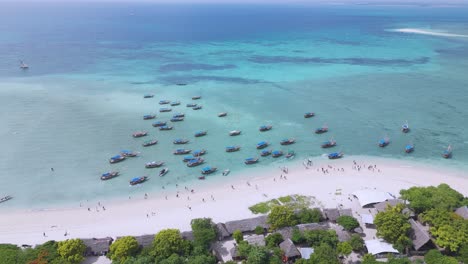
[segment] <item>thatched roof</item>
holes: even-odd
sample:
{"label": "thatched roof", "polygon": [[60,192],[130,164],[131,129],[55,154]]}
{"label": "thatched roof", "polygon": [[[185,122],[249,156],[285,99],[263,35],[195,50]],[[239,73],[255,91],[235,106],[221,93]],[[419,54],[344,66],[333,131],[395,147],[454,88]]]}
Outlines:
{"label": "thatched roof", "polygon": [[110,244],[111,244],[113,240],[110,236],[105,238],[99,238],[85,239],[81,239],[86,246],[85,256],[101,256],[106,254],[109,250]]}
{"label": "thatched roof", "polygon": [[430,236],[427,230],[421,224],[417,222],[412,219],[408,219],[411,225],[411,237],[415,250],[418,250],[430,241]]}
{"label": "thatched roof", "polygon": [[350,236],[349,232],[348,232],[341,226],[337,224],[331,224],[330,227],[332,229],[336,232],[337,236],[339,241],[342,242],[350,240],[351,236]]}
{"label": "thatched roof", "polygon": [[329,209],[324,209],[323,211],[327,219],[331,221],[336,221],[339,216],[340,216],[339,211],[338,209],[334,208],[327,208]]}
{"label": "thatched roof", "polygon": [[284,240],[290,239],[292,236],[293,227],[285,227],[280,229],[279,229],[274,233],[278,233],[281,234]]}
{"label": "thatched roof", "polygon": [[244,240],[247,241],[248,244],[256,246],[265,246],[265,236],[263,235],[250,235],[248,236],[244,236]]}
{"label": "thatched roof", "polygon": [[231,253],[235,247],[234,242],[235,244],[234,240],[228,240],[226,241],[218,241],[212,244],[212,250],[218,260],[225,262],[232,260],[232,256]]}
{"label": "thatched roof", "polygon": [[240,220],[226,222],[225,225],[227,232],[231,235],[235,230],[239,230],[242,232],[253,232],[257,226],[260,226],[267,229],[271,226],[267,223],[267,217],[265,214],[264,216],[260,216],[258,217]]}
{"label": "thatched roof", "polygon": [[464,207],[461,207],[457,209],[456,209],[455,213],[465,219],[468,219],[468,207],[466,206],[462,206]]}
{"label": "thatched roof", "polygon": [[[325,230],[329,229],[330,226],[329,225],[327,222],[321,222],[323,223],[318,223],[302,224],[295,226],[302,232],[310,230]],[[285,237],[284,239],[286,239]]]}
{"label": "thatched roof", "polygon": [[140,246],[142,247],[146,247],[151,246],[155,237],[155,235],[143,235],[141,236],[135,236],[135,238]]}
{"label": "thatched roof", "polygon": [[194,239],[194,237],[192,231],[183,231],[185,232],[181,232],[181,235],[183,239],[193,241]]}
{"label": "thatched roof", "polygon": [[287,239],[285,240],[279,244],[279,246],[284,253],[285,256],[289,258],[300,257],[301,255],[299,251],[294,244],[290,239]]}
{"label": "thatched roof", "polygon": [[397,206],[395,205],[404,203],[404,201],[400,199],[389,199],[389,200],[375,204],[374,207],[378,212],[382,212],[386,210],[388,206],[388,205],[393,206]]}
{"label": "thatched roof", "polygon": [[231,235],[227,230],[224,224],[222,223],[217,223],[216,226],[218,239],[221,240],[225,238],[230,236]]}
{"label": "thatched roof", "polygon": [[352,209],[340,209],[339,211],[339,215],[342,216],[351,216],[351,217],[353,216],[352,211]]}

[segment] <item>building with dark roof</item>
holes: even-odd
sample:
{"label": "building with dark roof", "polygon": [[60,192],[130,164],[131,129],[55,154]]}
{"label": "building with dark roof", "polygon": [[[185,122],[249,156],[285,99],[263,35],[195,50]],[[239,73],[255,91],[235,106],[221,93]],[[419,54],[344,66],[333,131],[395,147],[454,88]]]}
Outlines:
{"label": "building with dark roof", "polygon": [[88,256],[101,256],[106,255],[109,251],[110,246],[113,240],[110,236],[105,238],[99,238],[85,239],[81,239],[85,245],[86,247],[85,255]]}
{"label": "building with dark roof", "polygon": [[412,239],[413,246],[415,250],[419,250],[422,248],[431,241],[431,238],[427,229],[418,222],[412,219],[409,219],[409,223],[411,224],[411,234],[410,238]]}
{"label": "building with dark roof", "polygon": [[257,226],[263,227],[263,228],[267,229],[271,226],[267,223],[267,217],[265,214],[264,216],[260,216],[258,217],[240,220],[230,221],[225,223],[224,225],[226,229],[227,232],[231,235],[235,230],[239,230],[243,233],[248,232],[253,232]]}

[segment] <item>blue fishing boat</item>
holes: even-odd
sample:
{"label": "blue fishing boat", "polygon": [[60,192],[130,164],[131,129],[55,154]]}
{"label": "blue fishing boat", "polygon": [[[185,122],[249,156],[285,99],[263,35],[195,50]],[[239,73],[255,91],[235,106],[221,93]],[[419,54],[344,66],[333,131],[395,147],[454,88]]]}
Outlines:
{"label": "blue fishing boat", "polygon": [[279,143],[282,145],[290,145],[295,143],[295,139],[294,138],[290,138],[288,139],[284,139]]}
{"label": "blue fishing boat", "polygon": [[241,131],[239,130],[232,130],[234,131],[230,131],[229,134],[231,136],[237,136],[241,134]]}
{"label": "blue fishing boat", "polygon": [[114,164],[112,163],[117,163],[122,161],[125,160],[126,157],[122,155],[117,155],[115,156],[114,156],[109,159],[109,163]]}
{"label": "blue fishing boat", "polygon": [[113,171],[111,172],[107,172],[102,174],[100,178],[102,180],[108,180],[112,178],[116,177],[120,174],[119,173],[118,171]]}
{"label": "blue fishing boat", "polygon": [[220,112],[222,113],[218,113],[218,117],[223,117],[227,116],[227,112]]}
{"label": "blue fishing boat", "polygon": [[311,112],[307,112],[304,114],[304,118],[310,118],[315,116],[315,113]]}
{"label": "blue fishing boat", "polygon": [[235,152],[240,150],[240,146],[229,146],[225,148],[226,152]]}
{"label": "blue fishing boat", "polygon": [[173,106],[177,106],[181,104],[180,101],[173,101],[175,102],[171,102],[170,105]]}
{"label": "blue fishing boat", "polygon": [[159,127],[164,126],[168,123],[163,121],[158,121],[156,122],[155,122],[151,125],[154,127]]}
{"label": "blue fishing boat", "polygon": [[196,157],[202,156],[202,155],[206,154],[206,150],[204,149],[200,149],[202,150],[196,150],[192,152],[192,155]]}
{"label": "blue fishing boat", "polygon": [[121,150],[120,153],[122,156],[127,157],[134,157],[138,156],[139,152],[127,150]]}
{"label": "blue fishing boat", "polygon": [[159,112],[170,112],[173,110],[170,108],[161,108],[160,107]]}
{"label": "blue fishing boat", "polygon": [[295,156],[295,152],[293,151],[288,151],[288,152],[285,157],[288,159],[293,159]]}
{"label": "blue fishing boat", "polygon": [[328,132],[328,126],[326,125],[322,126],[324,127],[319,128],[318,127],[315,131],[316,134],[322,134]]}
{"label": "blue fishing boat", "polygon": [[342,158],[344,154],[341,152],[336,152],[328,154],[328,158],[331,159],[338,159]]}
{"label": "blue fishing boat", "polygon": [[410,130],[409,125],[407,120],[406,123],[402,125],[402,128],[401,129],[403,133],[408,133]]}
{"label": "blue fishing boat", "polygon": [[169,172],[169,169],[168,168],[164,168],[159,172],[159,176],[161,177],[165,175]]}
{"label": "blue fishing boat", "polygon": [[200,165],[204,163],[204,159],[200,158],[194,158],[196,159],[189,160],[187,163],[187,167],[194,167]]}
{"label": "blue fishing boat", "polygon": [[176,155],[181,155],[188,154],[192,151],[188,149],[178,149],[174,151],[173,154]]}
{"label": "blue fishing boat", "polygon": [[329,148],[333,147],[337,145],[336,141],[334,139],[330,139],[330,140],[323,142],[321,146],[323,148]]}
{"label": "blue fishing boat", "polygon": [[189,103],[185,106],[188,107],[192,108],[197,106],[197,104],[193,103]]}
{"label": "blue fishing boat", "polygon": [[173,144],[186,144],[190,141],[188,139],[184,139],[178,138],[180,139],[175,139],[173,142]]}
{"label": "blue fishing boat", "polygon": [[256,147],[257,149],[261,149],[266,148],[269,144],[269,143],[265,141],[260,141],[262,142],[257,143]]}
{"label": "blue fishing boat", "polygon": [[188,155],[183,158],[183,162],[187,162],[196,158],[196,156],[192,155]]}
{"label": "blue fishing boat", "polygon": [[270,125],[262,125],[264,126],[260,126],[259,131],[262,132],[268,131],[272,129],[272,126]]}
{"label": "blue fishing boat", "polygon": [[181,118],[185,117],[185,114],[184,113],[175,113],[173,116],[173,118],[178,118],[183,117]]}
{"label": "blue fishing boat", "polygon": [[270,150],[262,150],[260,154],[262,157],[268,156],[273,152]]}
{"label": "blue fishing boat", "polygon": [[169,104],[171,102],[168,100],[160,100],[159,103],[161,105]]}
{"label": "blue fishing boat", "polygon": [[145,168],[157,168],[162,166],[163,164],[164,166],[164,162],[160,161],[151,161],[153,162],[149,162],[145,164]]}
{"label": "blue fishing boat", "polygon": [[199,95],[195,96],[194,97],[193,95],[192,100],[196,100],[201,99],[201,96]]}
{"label": "blue fishing boat", "polygon": [[164,126],[160,126],[159,129],[161,131],[165,131],[174,129],[173,128],[173,126],[162,125]]}
{"label": "blue fishing boat", "polygon": [[131,180],[130,181],[130,185],[136,185],[144,182],[148,179],[147,178],[146,176],[141,176],[143,177],[136,177]]}
{"label": "blue fishing boat", "polygon": [[378,142],[379,147],[383,147],[381,148],[388,146],[390,142],[389,138],[387,137],[384,138],[379,140],[379,144]]}
{"label": "blue fishing boat", "polygon": [[202,168],[201,172],[203,175],[207,175],[213,173],[217,171],[217,168],[215,167],[207,166],[203,168]]}
{"label": "blue fishing boat", "polygon": [[172,122],[177,122],[184,121],[184,117],[174,117],[169,120]]}
{"label": "blue fishing boat", "polygon": [[414,151],[414,145],[410,144],[407,144],[405,147],[405,151],[406,153],[410,153]]}
{"label": "blue fishing boat", "polygon": [[194,136],[197,137],[201,137],[207,135],[207,131],[197,131]]}
{"label": "blue fishing boat", "polygon": [[257,158],[248,158],[244,160],[244,163],[247,165],[249,165],[257,163],[259,159]]}
{"label": "blue fishing boat", "polygon": [[156,115],[144,115],[143,118],[145,120],[149,120],[157,118],[156,117]]}
{"label": "blue fishing boat", "polygon": [[271,154],[273,158],[277,158],[283,156],[284,153],[282,151],[278,150],[273,150]]}
{"label": "blue fishing boat", "polygon": [[144,97],[144,98],[148,99],[146,98],[152,98],[155,96],[152,94],[145,94]]}
{"label": "blue fishing boat", "polygon": [[131,135],[135,138],[137,138],[147,136],[148,133],[145,131],[138,131],[136,132],[135,132]]}
{"label": "blue fishing boat", "polygon": [[151,141],[146,141],[141,145],[144,147],[153,146],[151,145],[155,145],[159,142],[156,140],[149,140]]}
{"label": "blue fishing boat", "polygon": [[198,105],[192,108],[194,110],[198,110],[202,109],[202,105]]}
{"label": "blue fishing boat", "polygon": [[451,158],[452,156],[452,148],[450,144],[445,151],[444,149],[444,152],[442,154],[443,157],[447,159]]}

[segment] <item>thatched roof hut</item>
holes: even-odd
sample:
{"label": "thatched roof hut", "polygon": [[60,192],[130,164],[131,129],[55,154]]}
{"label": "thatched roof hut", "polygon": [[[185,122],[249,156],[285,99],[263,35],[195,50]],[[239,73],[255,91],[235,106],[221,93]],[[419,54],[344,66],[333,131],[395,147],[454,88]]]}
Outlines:
{"label": "thatched roof hut", "polygon": [[244,239],[248,244],[256,246],[264,246],[266,245],[265,240],[265,236],[263,235],[251,235],[247,236],[244,236]]}
{"label": "thatched roof hut", "polygon": [[216,224],[217,234],[218,240],[222,240],[227,237],[230,237],[231,234],[228,232],[224,224],[222,223],[218,223]]}
{"label": "thatched roof hut", "polygon": [[290,239],[287,239],[285,240],[279,244],[280,249],[284,252],[284,256],[285,256],[289,259],[297,258],[301,256],[300,252],[299,251],[294,244]]}
{"label": "thatched roof hut", "polygon": [[455,213],[465,219],[468,219],[468,207],[466,206],[462,206],[464,207],[461,207],[457,209],[456,209]]}
{"label": "thatched roof hut", "polygon": [[409,223],[411,224],[411,237],[415,250],[418,250],[428,243],[431,239],[429,234],[426,228],[419,223],[412,219],[409,219]]}
{"label": "thatched roof hut", "polygon": [[352,211],[353,210],[349,208],[347,209],[339,209],[339,215],[342,216],[351,216],[351,217],[353,216]]}
{"label": "thatched roof hut", "polygon": [[235,230],[239,230],[244,233],[245,232],[253,232],[257,226],[259,226],[267,229],[271,226],[267,223],[267,217],[265,214],[264,216],[260,216],[258,217],[240,220],[230,221],[225,223],[225,227],[227,231],[231,236]]}
{"label": "thatched roof hut", "polygon": [[391,207],[398,205],[396,204],[400,204],[404,203],[404,201],[400,199],[389,199],[389,200],[378,203],[374,205],[374,207],[378,212],[382,212],[386,211],[386,210],[388,206],[393,206]]}
{"label": "thatched roof hut", "polygon": [[[330,228],[330,226],[327,222],[323,222],[321,223],[316,223],[302,224],[295,226],[302,232],[310,230],[326,230]],[[284,239],[286,239],[285,237]]]}
{"label": "thatched roof hut", "polygon": [[113,240],[110,236],[105,238],[99,238],[85,239],[81,239],[85,245],[86,247],[85,255],[88,256],[99,256],[106,255],[108,251],[109,253],[110,244],[111,244]]}
{"label": "thatched roof hut", "polygon": [[291,239],[292,235],[293,227],[286,227],[279,229],[274,232],[277,233],[281,234],[281,236],[282,236],[284,240]]}
{"label": "thatched roof hut", "polygon": [[135,236],[135,238],[140,246],[143,247],[147,247],[151,246],[155,237],[155,235],[143,235],[141,236]]}
{"label": "thatched roof hut", "polygon": [[329,221],[335,222],[340,215],[339,212],[339,210],[335,208],[327,208],[329,209],[324,209],[323,211],[326,217]]}

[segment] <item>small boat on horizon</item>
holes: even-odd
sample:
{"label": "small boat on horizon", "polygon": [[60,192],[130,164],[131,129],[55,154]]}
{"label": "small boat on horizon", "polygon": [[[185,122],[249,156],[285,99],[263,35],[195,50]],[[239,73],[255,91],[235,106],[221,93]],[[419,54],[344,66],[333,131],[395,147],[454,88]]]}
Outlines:
{"label": "small boat on horizon", "polygon": [[162,131],[166,131],[174,129],[173,128],[173,126],[161,125],[163,126],[159,126],[159,130]]}
{"label": "small boat on horizon", "polygon": [[405,147],[405,151],[406,153],[410,153],[414,151],[414,145],[412,144],[407,144]]}
{"label": "small boat on horizon", "polygon": [[170,104],[170,101],[168,100],[160,100],[159,103],[161,105]]}
{"label": "small boat on horizon", "polygon": [[146,131],[138,131],[136,132],[135,132],[131,135],[135,138],[139,138],[142,137],[147,136],[148,132]]}
{"label": "small boat on horizon", "polygon": [[181,104],[181,102],[179,101],[173,101],[175,102],[171,102],[170,105],[173,106],[177,106]]}
{"label": "small boat on horizon", "polygon": [[152,94],[145,94],[143,98],[148,99],[148,98],[152,98],[155,96]]}
{"label": "small boat on horizon", "polygon": [[203,168],[202,168],[201,172],[204,176],[205,175],[211,174],[217,171],[217,168],[215,167],[207,166]]}
{"label": "small boat on horizon", "polygon": [[149,162],[145,164],[145,168],[156,168],[160,167],[164,165],[164,162],[160,161],[151,161],[153,162]]}
{"label": "small boat on horizon", "polygon": [[278,150],[273,150],[271,154],[273,158],[277,158],[283,156],[284,153],[282,151]]}
{"label": "small boat on horizon", "polygon": [[250,157],[252,158],[248,158],[244,160],[244,163],[247,165],[249,165],[257,163],[259,159],[258,158],[254,158]]}
{"label": "small boat on horizon", "polygon": [[102,180],[108,180],[112,178],[116,177],[120,174],[119,173],[118,171],[113,171],[111,172],[107,172],[102,174],[100,178]]}
{"label": "small boat on horizon", "polygon": [[173,142],[173,144],[186,144],[190,141],[187,139],[178,138],[179,139],[175,139]]}
{"label": "small boat on horizon", "polygon": [[218,113],[218,117],[226,117],[227,116],[227,112],[220,112],[222,113]]}
{"label": "small boat on horizon", "polygon": [[146,141],[141,145],[144,147],[148,147],[154,145],[156,145],[158,142],[158,140],[148,140],[150,141]]}
{"label": "small boat on horizon", "polygon": [[231,170],[227,169],[223,171],[222,174],[223,176],[227,176],[230,172],[230,171]]}
{"label": "small boat on horizon", "polygon": [[384,138],[379,140],[379,144],[378,142],[379,147],[383,147],[381,148],[388,146],[390,142],[390,139],[387,137]]}
{"label": "small boat on horizon", "polygon": [[195,96],[194,97],[193,95],[192,100],[197,100],[201,99],[201,96],[199,95]]}
{"label": "small boat on horizon", "polygon": [[149,114],[151,115],[145,115],[143,116],[143,120],[149,120],[157,118],[156,117],[156,115],[153,115]]}
{"label": "small boat on horizon", "polygon": [[143,176],[141,177],[136,177],[131,180],[130,180],[129,184],[133,186],[134,185],[136,185],[144,182],[148,179],[147,176]]}
{"label": "small boat on horizon", "polygon": [[194,110],[198,110],[202,109],[202,105],[198,105],[192,108]]}
{"label": "small boat on horizon", "polygon": [[273,152],[270,150],[262,150],[260,154],[263,158],[264,157],[268,156]]}
{"label": "small boat on horizon", "polygon": [[343,157],[344,156],[343,152],[336,152],[328,154],[328,158],[331,159],[339,159]]}
{"label": "small boat on horizon", "polygon": [[151,125],[154,127],[159,127],[164,126],[168,123],[164,121],[158,121],[156,122],[155,122]]}
{"label": "small boat on horizon", "polygon": [[188,107],[192,108],[197,106],[197,104],[193,103],[189,103],[185,106]]}
{"label": "small boat on horizon", "polygon": [[452,157],[452,148],[450,144],[445,151],[444,149],[444,153],[443,151],[442,156],[446,159],[448,159]]}
{"label": "small boat on horizon", "polygon": [[333,147],[337,145],[336,141],[332,138],[332,139],[326,141],[322,143],[321,147],[324,148],[329,148]]}
{"label": "small boat on horizon", "polygon": [[241,131],[239,130],[233,130],[229,132],[229,136],[236,136],[241,134]]}
{"label": "small boat on horizon", "polygon": [[225,148],[226,152],[235,152],[240,150],[240,146],[229,146]]}
{"label": "small boat on horizon", "polygon": [[14,197],[10,195],[6,195],[8,196],[5,196],[1,198],[0,199],[0,203],[2,203],[12,199]]}
{"label": "small boat on horizon", "polygon": [[191,150],[187,149],[177,149],[172,153],[175,155],[181,155],[188,154],[192,151]]}
{"label": "small boat on horizon", "polygon": [[264,126],[260,126],[259,130],[260,132],[264,132],[268,131],[272,129],[272,126],[270,125],[262,125]]}
{"label": "small boat on horizon", "polygon": [[197,137],[201,137],[207,135],[207,131],[197,131],[194,136]]}
{"label": "small boat on horizon", "polygon": [[163,168],[159,173],[159,177],[161,177],[165,175],[169,172],[169,169],[167,168]]}
{"label": "small boat on horizon", "polygon": [[161,108],[160,107],[159,112],[170,112],[173,110],[170,108],[164,107],[166,108]]}
{"label": "small boat on horizon", "polygon": [[117,155],[115,156],[114,156],[109,159],[109,163],[114,164],[112,163],[117,163],[122,161],[125,160],[126,157],[122,155]]}
{"label": "small boat on horizon", "polygon": [[293,159],[295,156],[295,152],[293,151],[288,151],[288,152],[285,157],[288,159]]}
{"label": "small boat on horizon", "polygon": [[401,130],[402,130],[403,133],[408,133],[410,130],[409,125],[407,120],[402,126]]}
{"label": "small boat on horizon", "polygon": [[134,157],[138,156],[139,152],[127,150],[121,150],[120,153],[122,156],[127,157]]}
{"label": "small boat on horizon", "polygon": [[202,150],[196,150],[192,152],[192,154],[194,157],[198,157],[203,155],[206,154],[206,150],[204,149],[200,149]]}
{"label": "small boat on horizon", "polygon": [[307,112],[304,114],[304,118],[310,118],[315,116],[315,113],[311,112]]}
{"label": "small boat on horizon", "polygon": [[184,117],[174,117],[169,120],[172,122],[179,122],[184,121]]}
{"label": "small boat on horizon", "polygon": [[256,147],[257,149],[261,149],[265,148],[269,146],[269,143],[265,141],[260,141],[262,142],[257,143]]}
{"label": "small boat on horizon", "polygon": [[200,165],[204,163],[204,159],[199,157],[188,161],[186,165],[188,166],[186,167],[194,167]]}
{"label": "small boat on horizon", "polygon": [[28,66],[25,62],[24,64],[24,61],[20,60],[20,68],[24,70],[30,69],[29,68],[29,64]]}
{"label": "small boat on horizon", "polygon": [[317,128],[315,131],[316,134],[322,134],[328,132],[328,126],[326,125],[322,126],[321,128]]}
{"label": "small boat on horizon", "polygon": [[287,139],[283,139],[280,143],[280,145],[290,145],[295,143],[295,139],[294,138],[291,138]]}

